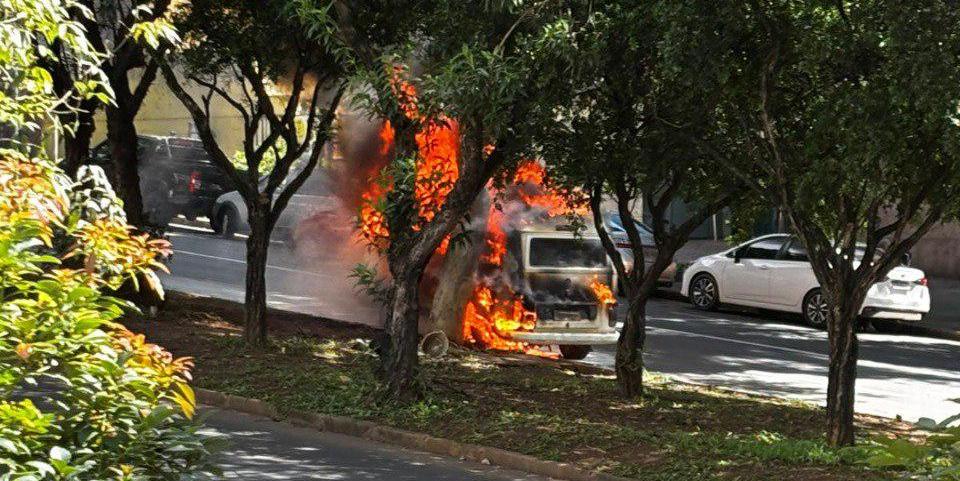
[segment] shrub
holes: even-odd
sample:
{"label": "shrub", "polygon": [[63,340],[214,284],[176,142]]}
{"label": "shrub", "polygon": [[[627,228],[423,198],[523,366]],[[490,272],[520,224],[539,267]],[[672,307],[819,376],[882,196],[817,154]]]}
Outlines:
{"label": "shrub", "polygon": [[950,480],[960,480],[960,426],[956,425],[960,415],[956,415],[939,422],[926,418],[921,418],[916,425],[930,433],[923,443],[917,443],[908,439],[896,438],[892,439],[878,438],[869,441],[867,450],[868,456],[863,460],[866,464],[876,467],[901,469],[915,474],[914,479]]}
{"label": "shrub", "polygon": [[195,401],[189,384],[191,360],[177,358],[114,322],[130,305],[101,293],[137,278],[157,280],[153,269],[162,267],[159,260],[168,248],[167,243],[132,234],[115,209],[91,209],[87,202],[80,202],[84,192],[102,191],[103,186],[78,193],[69,191],[70,182],[51,163],[8,150],[0,150],[0,184],[6,186],[0,194],[0,359],[0,479],[145,479],[181,479],[182,475],[212,471],[208,458],[210,441],[199,436],[193,417]]}
{"label": "shrub", "polygon": [[[114,322],[130,304],[103,294],[140,279],[158,289],[156,273],[168,244],[130,232],[115,196],[101,173],[87,168],[77,184],[41,155],[44,134],[61,128],[56,119],[71,108],[73,98],[96,98],[110,102],[110,92],[99,66],[103,58],[86,39],[83,27],[70,15],[90,15],[89,10],[75,0],[0,0],[0,186],[0,346],[0,481],[83,480],[178,480],[213,471],[208,460],[212,440],[200,436],[193,417],[195,402],[189,383],[191,360],[175,358]],[[78,76],[68,96],[55,96],[51,74],[41,66],[61,61],[57,52],[68,52]]]}

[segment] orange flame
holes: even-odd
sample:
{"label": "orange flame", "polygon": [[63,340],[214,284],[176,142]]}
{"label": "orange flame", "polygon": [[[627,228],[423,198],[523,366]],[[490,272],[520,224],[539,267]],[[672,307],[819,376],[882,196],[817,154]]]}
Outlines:
{"label": "orange flame", "polygon": [[524,310],[521,296],[511,293],[505,297],[496,297],[491,289],[484,285],[477,285],[472,296],[465,308],[462,322],[464,340],[481,348],[508,351],[518,351],[537,356],[558,358],[558,354],[546,351],[523,342],[510,340],[511,333],[518,331],[528,331],[534,329],[536,322],[536,313]]}
{"label": "orange flame", "polygon": [[[415,134],[418,153],[415,169],[414,192],[418,220],[411,228],[417,231],[439,213],[459,176],[460,136],[459,125],[455,120],[443,117],[425,121],[417,105],[417,88],[402,78],[403,68],[395,68],[393,74],[393,91],[405,116],[412,120],[422,120],[420,131]],[[489,285],[491,282],[477,282],[464,309],[462,323],[464,341],[484,349],[508,350],[549,357],[559,356],[511,338],[513,332],[532,330],[536,324],[536,313],[525,310],[522,295],[517,294],[508,284]],[[524,202],[527,207],[542,209],[550,217],[572,213],[587,213],[585,197],[550,187],[544,166],[535,161],[524,161],[518,169],[509,192]],[[390,234],[385,217],[379,207],[392,186],[389,181],[377,183],[371,178],[369,187],[362,195],[363,201],[359,217],[361,235],[370,244],[382,251],[389,245]],[[489,271],[502,269],[507,251],[507,237],[504,227],[506,216],[496,205],[491,205],[486,222],[484,250],[480,257],[481,266]],[[393,149],[396,132],[388,121],[379,132],[381,155],[385,158]],[[450,243],[449,234],[436,250],[436,254],[445,255]],[[493,150],[492,145],[483,149],[488,156]],[[491,191],[491,198],[498,197],[499,192]],[[501,275],[489,279],[502,279]]]}
{"label": "orange flame", "polygon": [[562,189],[552,188],[548,185],[546,171],[543,165],[533,159],[524,162],[518,167],[514,177],[514,182],[518,187],[518,194],[527,205],[545,210],[548,216],[554,217],[573,213],[584,216],[587,212],[587,204],[585,196]]}
{"label": "orange flame", "polygon": [[504,216],[503,212],[498,209],[495,204],[491,204],[487,217],[486,228],[486,237],[485,241],[486,251],[481,256],[480,261],[495,266],[502,266],[503,258],[507,251],[506,247],[507,237],[502,226]]}
{"label": "orange flame", "polygon": [[614,296],[610,287],[604,283],[600,281],[598,276],[594,276],[590,284],[590,287],[599,302],[606,306],[611,306],[617,303],[615,296]]}
{"label": "orange flame", "polygon": [[[438,121],[429,120],[414,137],[419,151],[415,169],[414,196],[420,221],[411,226],[413,230],[419,231],[424,223],[430,222],[441,209],[459,176],[460,135],[457,121],[441,117]],[[390,235],[384,214],[377,206],[392,187],[383,188],[371,180],[370,186],[362,195],[362,203],[359,219],[361,236],[369,244],[380,250],[386,249]],[[393,74],[393,89],[403,112],[408,118],[416,120],[422,118],[417,104],[416,88],[401,77],[403,73],[402,67],[395,67]],[[380,155],[387,156],[394,146],[396,131],[387,120],[379,133],[380,143]],[[448,250],[450,235],[437,248],[436,253],[443,256]]]}
{"label": "orange flame", "polygon": [[[512,340],[512,332],[533,330],[536,325],[536,313],[524,309],[522,297],[513,290],[512,286],[500,284],[492,286],[486,284],[502,279],[502,276],[489,276],[493,281],[479,282],[465,308],[463,318],[463,337],[466,342],[488,349],[520,351],[529,354],[547,357],[559,357],[556,353],[547,352],[526,343]],[[526,161],[520,165],[507,192],[519,198],[527,207],[538,208],[551,217],[576,212],[576,198],[561,190],[550,188],[544,167],[536,161]],[[479,258],[482,267],[486,270],[502,270],[507,250],[507,236],[505,230],[506,214],[492,201],[487,216],[484,249]],[[490,197],[495,200],[502,193],[490,188]]]}
{"label": "orange flame", "polygon": [[438,122],[430,122],[414,136],[418,147],[418,160],[416,166],[414,196],[417,203],[419,217],[425,222],[430,222],[441,209],[459,176],[460,134],[458,124],[452,120],[442,119]]}

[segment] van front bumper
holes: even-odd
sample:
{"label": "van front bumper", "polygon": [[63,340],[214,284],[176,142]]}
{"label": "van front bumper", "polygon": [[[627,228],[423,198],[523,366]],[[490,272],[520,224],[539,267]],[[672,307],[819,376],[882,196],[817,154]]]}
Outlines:
{"label": "van front bumper", "polygon": [[544,331],[525,331],[523,332],[515,332],[510,335],[513,340],[534,344],[545,345],[601,345],[616,344],[620,333],[615,331],[605,332],[566,332]]}

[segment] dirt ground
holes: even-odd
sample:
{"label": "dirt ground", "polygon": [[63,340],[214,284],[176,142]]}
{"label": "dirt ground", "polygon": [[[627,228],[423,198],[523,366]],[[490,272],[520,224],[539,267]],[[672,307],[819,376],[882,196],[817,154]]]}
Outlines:
{"label": "dirt ground", "polygon": [[[250,350],[241,343],[243,306],[230,302],[172,293],[155,319],[130,318],[124,324],[180,356],[194,357],[196,386],[267,400],[281,408],[309,409],[326,414],[350,416],[457,440],[505,448],[544,458],[575,463],[582,467],[645,480],[721,479],[726,480],[837,480],[892,479],[893,473],[866,470],[859,461],[865,456],[861,448],[837,451],[826,448],[823,442],[823,410],[804,404],[682,384],[651,374],[643,400],[626,400],[619,396],[610,373],[578,364],[509,353],[486,353],[454,348],[443,358],[422,360],[423,400],[404,406],[383,401],[377,390],[377,360],[369,341],[379,336],[375,329],[292,313],[271,311],[269,318],[272,346],[263,350]],[[916,436],[908,424],[872,417],[859,417],[861,436]]]}

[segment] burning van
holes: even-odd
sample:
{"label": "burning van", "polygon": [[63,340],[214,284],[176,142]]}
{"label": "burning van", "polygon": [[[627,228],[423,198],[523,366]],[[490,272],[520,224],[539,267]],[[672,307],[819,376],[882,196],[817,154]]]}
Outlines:
{"label": "burning van", "polygon": [[613,308],[615,302],[616,274],[596,233],[588,231],[578,234],[561,228],[527,227],[514,232],[509,238],[509,249],[517,261],[515,281],[518,292],[523,292],[524,308],[536,315],[532,329],[512,331],[511,339],[534,345],[558,345],[564,358],[581,360],[589,353],[593,345],[616,344],[618,336]]}

